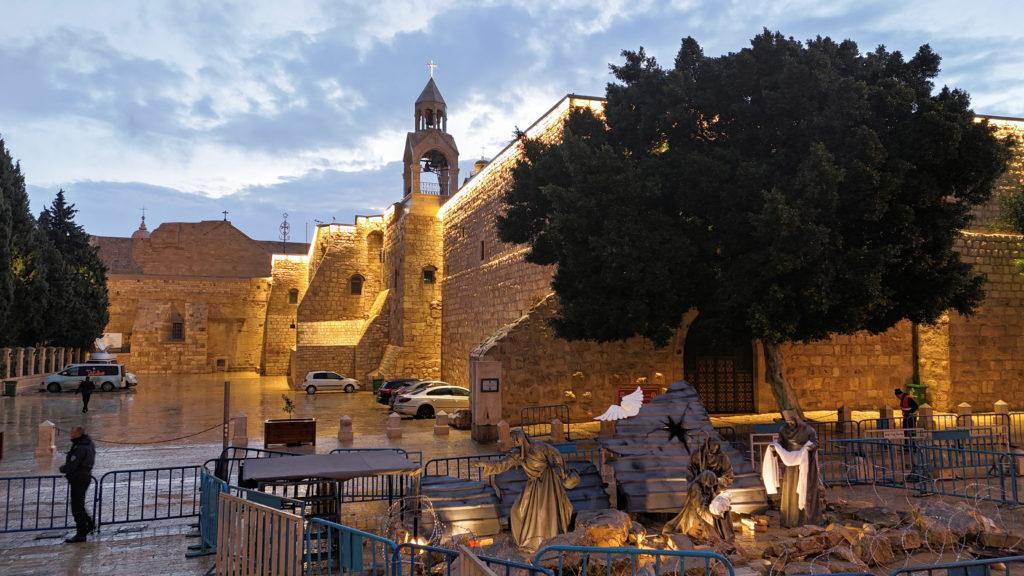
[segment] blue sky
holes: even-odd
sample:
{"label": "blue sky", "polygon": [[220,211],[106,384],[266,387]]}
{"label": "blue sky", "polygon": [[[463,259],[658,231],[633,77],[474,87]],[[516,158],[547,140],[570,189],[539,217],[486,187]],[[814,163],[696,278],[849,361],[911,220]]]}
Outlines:
{"label": "blue sky", "polygon": [[35,212],[62,186],[79,208],[79,221],[94,235],[130,235],[144,205],[151,229],[162,222],[219,219],[224,209],[233,223],[255,239],[276,239],[282,212],[289,212],[293,240],[302,241],[305,221],[350,222],[355,214],[376,214],[401,197],[401,157],[405,135],[413,123],[413,102],[427,79],[426,61],[437,61],[436,80],[448,104],[450,129],[462,153],[463,174],[477,157],[494,155],[511,139],[515,126],[526,127],[567,92],[602,95],[609,78],[607,64],[619,61],[619,51],[643,46],[669,66],[682,36],[695,36],[710,56],[740,49],[764,27],[803,39],[818,35],[854,39],[865,52],[880,44],[909,53],[927,42],[944,58],[940,82],[968,90],[979,113],[1024,117],[1024,3],[934,0],[907,2],[862,0],[741,2],[524,0],[328,2],[24,2],[5,0],[0,21],[0,133],[24,170]]}

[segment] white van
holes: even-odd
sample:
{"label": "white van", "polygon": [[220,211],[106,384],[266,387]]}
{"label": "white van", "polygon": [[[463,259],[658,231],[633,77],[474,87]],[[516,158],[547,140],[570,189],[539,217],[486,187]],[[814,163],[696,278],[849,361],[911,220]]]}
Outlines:
{"label": "white van", "polygon": [[127,387],[123,365],[116,364],[82,363],[69,365],[60,372],[46,377],[41,384],[43,390],[54,393],[65,391],[76,390],[87,375],[98,390],[111,391],[117,388]]}

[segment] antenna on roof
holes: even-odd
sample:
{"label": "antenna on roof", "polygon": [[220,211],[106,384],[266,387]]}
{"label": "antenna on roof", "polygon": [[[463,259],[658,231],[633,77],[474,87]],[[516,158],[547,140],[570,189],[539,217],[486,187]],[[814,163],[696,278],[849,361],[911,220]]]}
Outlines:
{"label": "antenna on roof", "polygon": [[280,238],[282,243],[282,253],[287,254],[287,249],[286,245],[288,240],[290,237],[290,225],[287,220],[288,216],[287,212],[282,214],[283,219],[279,227]]}

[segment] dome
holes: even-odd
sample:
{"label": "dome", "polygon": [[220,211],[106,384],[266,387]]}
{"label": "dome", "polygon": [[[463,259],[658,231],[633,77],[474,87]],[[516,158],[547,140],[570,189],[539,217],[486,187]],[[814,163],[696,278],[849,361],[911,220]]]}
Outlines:
{"label": "dome", "polygon": [[145,239],[150,237],[150,234],[147,229],[145,222],[145,216],[143,216],[140,223],[139,228],[132,234],[131,239]]}

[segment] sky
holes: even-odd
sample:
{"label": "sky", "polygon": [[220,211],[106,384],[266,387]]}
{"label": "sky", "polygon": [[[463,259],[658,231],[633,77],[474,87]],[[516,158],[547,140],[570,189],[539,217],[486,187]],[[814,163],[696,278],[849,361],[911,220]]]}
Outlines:
{"label": "sky", "polygon": [[621,62],[620,51],[642,47],[670,67],[682,37],[694,36],[710,56],[740,50],[765,27],[804,40],[818,35],[855,40],[864,52],[881,44],[909,55],[926,42],[944,58],[939,83],[968,90],[977,113],[1024,117],[1024,3],[1015,1],[888,0],[772,1],[518,0],[428,1],[231,1],[61,2],[4,0],[0,22],[0,135],[25,174],[33,210],[38,213],[61,187],[79,210],[78,220],[92,235],[129,236],[137,227],[143,206],[150,230],[162,223],[226,218],[254,239],[277,240],[283,213],[288,212],[292,241],[301,241],[316,221],[350,223],[356,214],[377,214],[402,197],[401,157],[406,133],[413,128],[413,104],[428,78],[427,61],[436,61],[435,79],[448,105],[449,130],[459,145],[462,175],[468,174],[475,159],[496,155],[512,138],[516,127],[526,128],[566,93],[602,96],[610,79],[607,64]]}

